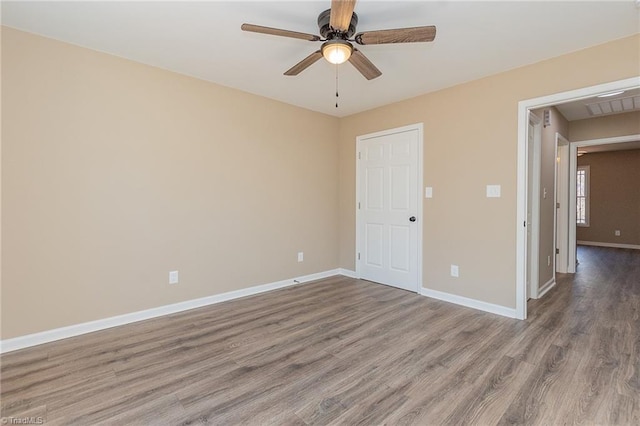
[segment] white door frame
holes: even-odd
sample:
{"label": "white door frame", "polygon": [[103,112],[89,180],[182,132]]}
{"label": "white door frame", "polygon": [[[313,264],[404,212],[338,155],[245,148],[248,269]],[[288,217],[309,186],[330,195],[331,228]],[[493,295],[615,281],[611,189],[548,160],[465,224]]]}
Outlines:
{"label": "white door frame", "polygon": [[576,194],[577,154],[578,148],[588,146],[630,142],[634,142],[640,140],[640,134],[633,135],[596,139],[571,142],[569,149],[570,149],[569,184],[569,227],[568,231],[569,249],[568,268],[570,273],[576,273],[576,257],[577,239],[576,235],[577,231],[576,224],[577,221],[576,212],[577,205]]}
{"label": "white door frame", "polygon": [[527,209],[526,203],[527,199],[527,149],[528,115],[529,110],[546,107],[574,100],[588,98],[600,94],[620,90],[625,90],[640,87],[640,76],[631,78],[597,85],[536,98],[520,101],[518,105],[517,171],[517,192],[516,241],[516,318],[525,320],[527,316],[526,273],[526,254],[527,239],[525,226]]}
{"label": "white door frame", "polygon": [[355,154],[356,162],[356,203],[355,207],[356,213],[356,242],[355,246],[356,278],[361,278],[361,264],[358,258],[358,253],[362,251],[360,245],[361,243],[360,226],[361,216],[358,207],[358,197],[360,193],[360,161],[358,161],[358,153],[363,140],[383,136],[414,130],[418,131],[418,158],[417,177],[418,181],[416,186],[417,190],[417,216],[418,220],[416,221],[418,237],[417,246],[417,285],[416,292],[420,293],[422,288],[423,268],[422,270],[423,258],[422,254],[423,240],[423,201],[422,197],[423,177],[423,163],[424,127],[423,122],[409,125],[358,136],[356,138],[356,150]]}
{"label": "white door frame", "polygon": [[526,296],[537,300],[539,287],[539,247],[540,236],[539,232],[540,214],[540,191],[541,169],[542,139],[542,120],[537,116],[533,112],[529,111],[529,121],[534,127],[532,170],[527,171],[527,179],[531,178],[532,182],[531,206],[531,223],[529,224],[531,231],[531,253],[527,253],[530,257],[528,261],[530,265],[530,275],[529,279],[530,283],[529,294]]}
{"label": "white door frame", "polygon": [[[569,175],[570,143],[561,133],[556,133],[555,145],[556,147],[556,156],[558,163],[556,170],[555,184],[556,190],[556,207],[554,217],[555,228],[554,243],[554,253],[558,249],[558,254],[553,257],[557,259],[554,264],[554,271],[564,273],[568,273],[569,227]],[[559,236],[561,240],[558,247],[558,240]]]}

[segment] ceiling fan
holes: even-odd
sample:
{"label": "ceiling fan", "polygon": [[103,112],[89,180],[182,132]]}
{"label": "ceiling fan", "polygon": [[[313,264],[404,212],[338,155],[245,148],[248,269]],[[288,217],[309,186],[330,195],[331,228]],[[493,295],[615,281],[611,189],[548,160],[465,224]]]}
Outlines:
{"label": "ceiling fan", "polygon": [[242,24],[241,29],[245,31],[300,39],[314,42],[319,41],[324,42],[320,49],[311,54],[285,72],[284,75],[291,76],[297,75],[323,57],[329,62],[336,65],[349,61],[365,78],[369,80],[379,77],[382,73],[361,51],[353,47],[353,41],[359,45],[366,45],[419,42],[429,42],[435,40],[436,26],[427,26],[362,32],[355,34],[358,18],[354,11],[356,0],[332,0],[330,9],[323,11],[318,17],[318,23],[320,36],[316,35],[250,24]]}

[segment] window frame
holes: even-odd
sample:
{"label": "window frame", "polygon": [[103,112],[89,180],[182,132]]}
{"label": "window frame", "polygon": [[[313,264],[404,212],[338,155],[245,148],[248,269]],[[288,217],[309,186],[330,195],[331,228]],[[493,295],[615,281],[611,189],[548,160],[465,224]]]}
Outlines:
{"label": "window frame", "polygon": [[[588,165],[577,166],[576,175],[576,227],[590,227],[590,166]],[[578,207],[579,203],[578,200],[583,197],[585,201],[585,217],[584,223],[581,223],[578,217],[578,213],[579,211]],[[578,195],[578,191],[579,177],[580,171],[584,171],[584,196]]]}

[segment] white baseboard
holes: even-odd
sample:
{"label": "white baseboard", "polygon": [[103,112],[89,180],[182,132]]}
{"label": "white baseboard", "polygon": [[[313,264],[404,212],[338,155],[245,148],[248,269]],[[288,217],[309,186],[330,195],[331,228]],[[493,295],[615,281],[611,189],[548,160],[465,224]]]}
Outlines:
{"label": "white baseboard", "polygon": [[582,241],[578,240],[577,243],[579,245],[591,246],[608,247],[613,248],[636,249],[640,250],[640,245],[628,244],[609,243],[601,242]]}
{"label": "white baseboard", "polygon": [[555,277],[552,277],[551,279],[538,289],[537,299],[541,298],[550,290],[556,285]]}
{"label": "white baseboard", "polygon": [[350,278],[357,278],[356,272],[355,271],[342,268],[339,268],[338,271],[339,274]]}
{"label": "white baseboard", "polygon": [[425,296],[444,301],[467,307],[507,317],[512,318],[516,318],[516,309],[493,304],[444,292],[443,292],[422,287],[420,294]]}
{"label": "white baseboard", "polygon": [[[177,303],[117,316],[54,329],[0,341],[0,354],[84,334],[131,323],[193,309],[282,288],[305,283],[337,275],[348,275],[341,269],[335,269],[291,279],[260,285],[238,290]],[[352,271],[343,270],[348,273]]]}

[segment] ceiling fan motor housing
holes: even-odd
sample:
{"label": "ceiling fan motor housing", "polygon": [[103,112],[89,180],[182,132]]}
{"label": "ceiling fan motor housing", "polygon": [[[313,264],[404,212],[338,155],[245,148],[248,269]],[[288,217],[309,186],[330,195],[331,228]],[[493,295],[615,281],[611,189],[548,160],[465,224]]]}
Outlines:
{"label": "ceiling fan motor housing", "polygon": [[330,19],[331,9],[327,9],[321,13],[318,17],[318,21],[319,31],[322,37],[328,40],[336,39],[342,39],[346,40],[353,36],[355,33],[358,20],[357,14],[354,12],[352,15],[348,30],[345,32],[336,31],[331,28],[330,23]]}

